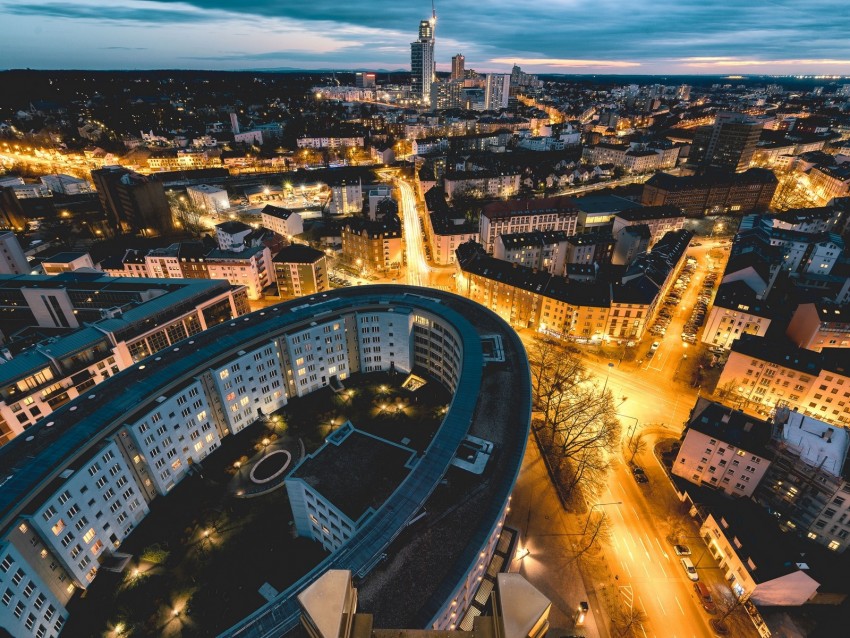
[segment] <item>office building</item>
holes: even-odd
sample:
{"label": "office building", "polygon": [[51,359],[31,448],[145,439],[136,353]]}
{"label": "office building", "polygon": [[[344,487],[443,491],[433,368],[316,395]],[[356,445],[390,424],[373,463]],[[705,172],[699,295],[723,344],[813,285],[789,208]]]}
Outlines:
{"label": "office building", "polygon": [[374,88],[376,85],[376,74],[369,72],[357,72],[355,75],[355,86],[358,88]]}
{"label": "office building", "polygon": [[418,39],[411,43],[411,94],[413,98],[419,100],[422,105],[430,104],[431,86],[435,79],[435,38],[436,12],[432,11],[432,17],[428,20],[422,20],[419,25]]}
{"label": "office building", "polygon": [[688,162],[702,170],[713,169],[740,172],[748,169],[750,164],[763,127],[763,122],[745,114],[728,112],[718,113],[712,126],[701,127],[696,133]]}

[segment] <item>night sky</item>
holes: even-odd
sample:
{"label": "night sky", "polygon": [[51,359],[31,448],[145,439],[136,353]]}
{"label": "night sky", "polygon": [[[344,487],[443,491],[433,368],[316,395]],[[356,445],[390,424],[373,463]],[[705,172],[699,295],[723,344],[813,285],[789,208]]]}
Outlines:
{"label": "night sky", "polygon": [[[452,54],[463,52],[469,67],[482,71],[509,71],[513,62],[537,73],[710,74],[850,74],[850,0],[457,0],[437,2],[437,69],[448,70]],[[409,43],[415,36],[419,20],[430,16],[431,3],[406,0],[188,0],[112,0],[22,1],[0,0],[0,68],[69,69],[151,69],[162,68],[225,69],[409,69]]]}

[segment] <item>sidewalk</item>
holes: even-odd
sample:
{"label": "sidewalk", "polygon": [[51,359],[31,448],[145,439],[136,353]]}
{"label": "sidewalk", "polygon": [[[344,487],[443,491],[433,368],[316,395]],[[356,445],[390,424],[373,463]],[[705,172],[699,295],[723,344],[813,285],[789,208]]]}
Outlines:
{"label": "sidewalk", "polygon": [[[576,534],[574,516],[565,513],[546,469],[535,440],[530,437],[520,475],[514,491],[506,524],[518,530],[521,535],[517,544],[519,558],[514,558],[509,571],[521,573],[553,603],[550,615],[551,635],[575,634],[592,638],[606,638],[610,635],[607,626],[607,614],[595,592],[588,592],[574,557],[573,544],[580,539],[580,530]],[[591,610],[582,627],[575,627],[576,610],[581,601],[588,601]]]}

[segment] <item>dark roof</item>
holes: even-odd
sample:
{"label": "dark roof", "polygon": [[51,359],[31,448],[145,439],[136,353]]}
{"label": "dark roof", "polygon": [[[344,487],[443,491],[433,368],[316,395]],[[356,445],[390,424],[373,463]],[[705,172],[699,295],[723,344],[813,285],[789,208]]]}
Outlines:
{"label": "dark roof", "polygon": [[324,257],[324,253],[309,246],[301,244],[292,244],[280,250],[273,260],[276,263],[314,263]]}
{"label": "dark roof", "polygon": [[88,253],[82,252],[61,252],[47,258],[43,259],[43,263],[69,263],[77,259],[86,255]]}
{"label": "dark roof", "polygon": [[286,220],[295,212],[292,210],[268,204],[262,209],[261,213],[276,217],[281,219]]}
{"label": "dark roof", "polygon": [[581,306],[604,307],[610,306],[610,286],[606,283],[601,285],[572,282],[566,278],[489,256],[481,244],[470,241],[462,244],[455,250],[458,263],[464,272],[475,274],[488,279],[505,283],[514,287],[567,303]]}
{"label": "dark roof", "polygon": [[381,220],[374,221],[364,217],[353,217],[344,221],[341,225],[341,228],[350,232],[359,234],[366,233],[372,238],[392,238],[401,237],[401,225],[398,216],[392,216],[388,215]]}
{"label": "dark roof", "polygon": [[217,224],[216,229],[228,234],[234,234],[252,230],[252,227],[240,221],[234,220],[230,220]]}
{"label": "dark roof", "polygon": [[800,348],[787,341],[771,339],[748,334],[743,334],[732,343],[731,350],[736,353],[772,363],[816,376],[822,368],[822,356],[817,352]]}
{"label": "dark roof", "polygon": [[434,212],[430,214],[430,219],[434,234],[439,236],[462,235],[477,234],[479,229],[478,224],[469,221],[465,218],[461,217],[455,217],[447,212]]}
{"label": "dark roof", "polygon": [[748,308],[742,311],[752,315],[769,318],[773,317],[775,313],[766,302],[758,299],[756,293],[747,284],[739,280],[721,284],[718,288],[717,294],[714,301],[714,306],[737,311],[741,305]]}
{"label": "dark roof", "polygon": [[668,219],[684,217],[684,213],[679,207],[670,205],[664,205],[660,206],[644,206],[637,208],[632,208],[620,211],[615,215],[624,220],[633,222],[654,219]]}
{"label": "dark roof", "polygon": [[286,480],[301,479],[356,523],[370,510],[377,510],[397,488],[410,472],[408,465],[415,454],[412,450],[359,431],[347,424],[330,435],[322,447],[299,464]]}
{"label": "dark roof", "polygon": [[775,184],[779,182],[773,172],[767,169],[752,168],[740,173],[708,173],[704,175],[686,176],[677,176],[666,173],[656,173],[644,184],[664,190],[670,191],[716,187],[725,185],[746,184]]}
{"label": "dark roof", "polygon": [[765,457],[767,453],[766,446],[771,437],[773,425],[769,422],[764,421],[705,398],[700,397],[691,412],[687,428],[693,430],[733,445],[750,453]]}
{"label": "dark roof", "polygon": [[574,200],[576,207],[581,211],[590,214],[613,214],[625,210],[640,207],[640,204],[625,198],[613,195],[588,195]]}
{"label": "dark roof", "polygon": [[[824,563],[820,558],[828,551],[808,541],[796,538],[793,534],[781,532],[775,517],[751,499],[739,498],[734,499],[716,498],[711,500],[708,510],[723,530],[724,534],[733,545],[734,550],[756,583],[764,583],[801,570],[798,564],[806,566],[802,571],[819,583],[825,580],[819,576]],[[734,545],[733,538],[739,539],[740,547]],[[747,566],[750,560],[755,568]]]}
{"label": "dark roof", "polygon": [[567,240],[567,234],[563,231],[545,231],[535,230],[530,232],[503,234],[499,236],[505,248],[510,249],[521,248],[527,246],[536,246],[540,247],[547,245],[563,242]]}
{"label": "dark roof", "polygon": [[510,217],[517,215],[529,215],[551,213],[578,213],[575,200],[568,196],[556,196],[547,198],[499,201],[489,203],[482,209],[482,214],[490,219]]}

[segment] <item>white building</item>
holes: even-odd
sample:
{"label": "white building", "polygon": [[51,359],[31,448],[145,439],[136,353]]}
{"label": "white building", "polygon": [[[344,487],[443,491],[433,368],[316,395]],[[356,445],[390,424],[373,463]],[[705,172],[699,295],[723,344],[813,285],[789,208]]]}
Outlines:
{"label": "white building", "polygon": [[363,202],[362,183],[358,178],[357,182],[341,182],[330,186],[331,194],[330,213],[334,215],[341,215],[354,214],[362,212],[363,206]]}
{"label": "white building", "polygon": [[485,84],[485,110],[492,111],[499,111],[507,108],[510,95],[510,84],[511,76],[508,74],[487,74]]}
{"label": "white building", "polygon": [[97,574],[100,554],[113,552],[149,511],[147,503],[134,479],[128,463],[117,444],[111,440],[107,440],[93,456],[76,468],[65,470],[61,476],[63,482],[34,513],[30,521],[51,549],[52,554],[59,559],[78,587],[85,589]]}
{"label": "white building", "polygon": [[706,485],[722,491],[731,496],[751,496],[770,465],[765,446],[771,435],[771,424],[703,398],[699,398],[691,413],[683,441],[672,469],[672,473],[698,485]]}
{"label": "white building", "polygon": [[273,268],[270,251],[267,246],[258,246],[243,249],[239,251],[215,249],[206,255],[205,262],[210,279],[224,279],[235,285],[242,285],[246,287],[249,299],[256,300],[262,298],[266,287],[273,281]]}
{"label": "white building", "polygon": [[230,201],[226,190],[209,185],[202,184],[188,187],[186,191],[191,202],[197,207],[209,212],[218,212],[225,211],[230,209]]}
{"label": "white building", "polygon": [[63,174],[54,174],[41,176],[40,181],[53,193],[57,193],[65,195],[74,195],[85,194],[94,192],[93,186],[88,181]]}
{"label": "white building", "polygon": [[569,236],[576,233],[579,212],[571,198],[564,196],[557,196],[542,199],[514,200],[487,204],[480,215],[479,226],[480,241],[489,254],[493,254],[497,235],[523,233],[535,230],[546,231],[565,231]]}
{"label": "white building", "polygon": [[290,238],[303,233],[303,218],[299,213],[283,208],[271,205],[266,205],[261,212],[261,225],[266,228],[284,237]]}
{"label": "white building", "polygon": [[12,231],[7,232],[0,232],[0,274],[28,274],[30,271],[30,267],[22,248],[16,236]]}

